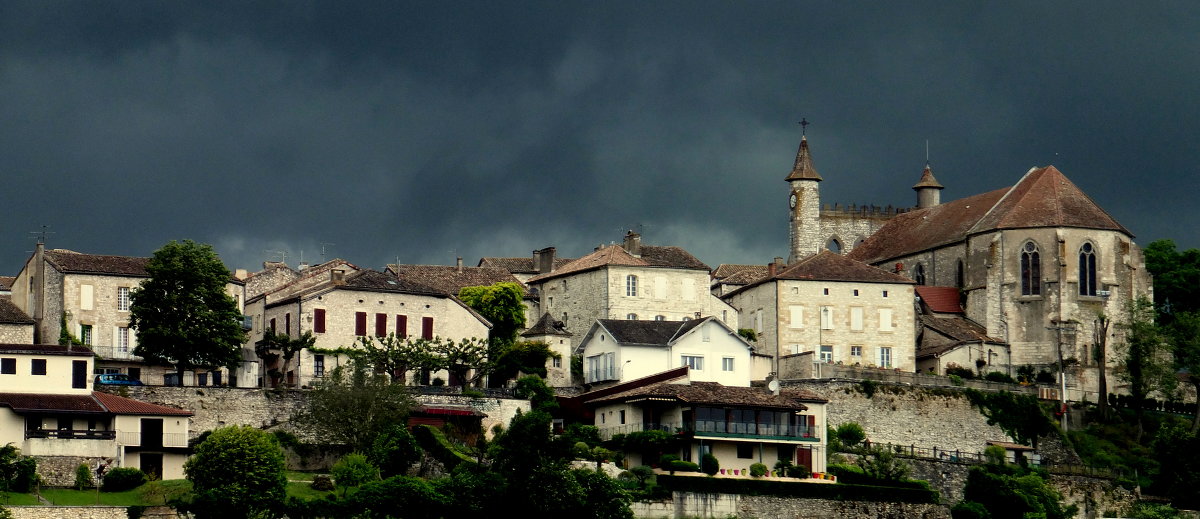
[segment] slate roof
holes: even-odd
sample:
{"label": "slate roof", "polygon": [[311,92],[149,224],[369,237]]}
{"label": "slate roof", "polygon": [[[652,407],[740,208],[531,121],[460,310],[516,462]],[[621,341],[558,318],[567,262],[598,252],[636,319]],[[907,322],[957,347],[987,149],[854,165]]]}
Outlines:
{"label": "slate roof", "polygon": [[[538,269],[531,257],[504,258],[492,257],[486,257],[480,259],[478,267],[493,268],[497,268],[515,274],[538,274]],[[556,270],[575,260],[571,258],[555,258],[553,268]]]}
{"label": "slate roof", "polygon": [[785,180],[787,181],[798,180],[814,180],[819,181],[823,180],[812,164],[811,158],[806,137],[802,137],[792,171]]}
{"label": "slate roof", "polygon": [[764,277],[722,296],[728,297],[770,281],[789,280],[839,281],[850,282],[904,284],[914,284],[912,280],[827,250],[825,250],[789,265],[772,277]]}
{"label": "slate roof", "polygon": [[0,295],[0,324],[34,324],[35,321],[26,314],[12,302],[10,295]]}
{"label": "slate roof", "polygon": [[756,279],[761,277],[765,277],[768,273],[768,267],[764,265],[720,264],[711,274],[711,278],[728,283],[734,283],[737,281],[729,281],[734,278],[744,279],[748,276],[752,276]]}
{"label": "slate roof", "polygon": [[102,392],[93,392],[93,396],[111,413],[121,415],[155,415],[178,416],[193,416],[192,412],[185,410],[136,400]]}
{"label": "slate roof", "polygon": [[48,262],[58,270],[65,273],[90,274],[101,274],[142,277],[149,277],[146,268],[149,258],[106,255],[86,254],[63,249],[52,249],[44,252],[44,256]]}
{"label": "slate roof", "polygon": [[632,255],[619,245],[608,245],[571,262],[552,272],[539,275],[529,279],[530,284],[563,276],[597,269],[608,266],[628,266],[659,267],[702,270],[711,270],[708,266],[680,247],[641,245],[641,257]]}
{"label": "slate roof", "polygon": [[704,318],[685,321],[624,320],[601,319],[597,321],[614,337],[612,338],[619,343],[629,345],[645,345],[666,346],[673,339],[681,335],[705,320]]}
{"label": "slate roof", "polygon": [[928,330],[932,330],[948,339],[944,341],[933,340],[925,335],[929,331],[923,331],[916,353],[916,358],[925,358],[943,353],[966,343],[973,343],[977,342],[997,344],[1004,344],[1003,340],[990,337],[983,326],[963,316],[947,317],[940,317],[922,314],[919,318],[922,325]]}
{"label": "slate roof", "polygon": [[71,346],[71,347],[55,344],[0,344],[0,353],[43,355],[93,356],[95,355],[89,348],[82,346]]}
{"label": "slate roof", "polygon": [[692,382],[688,384],[676,384],[665,382],[639,387],[590,400],[589,404],[596,404],[653,398],[672,400],[689,404],[702,404],[792,410],[807,410],[805,403],[824,403],[828,401],[808,391],[783,389],[778,396],[763,388],[725,386],[714,382]]}
{"label": "slate roof", "polygon": [[940,313],[963,313],[960,296],[959,289],[955,287],[917,286],[915,290],[918,296],[924,304],[930,311]]}
{"label": "slate roof", "polygon": [[419,284],[431,287],[445,294],[456,296],[463,287],[474,286],[486,286],[501,282],[507,282],[516,283],[524,289],[524,285],[508,271],[499,268],[485,267],[466,267],[435,265],[406,265],[388,264],[387,269],[401,281]]}
{"label": "slate roof", "polygon": [[898,215],[890,220],[878,231],[849,253],[850,258],[873,264],[963,241],[970,235],[1002,229],[1053,227],[1070,227],[1118,231],[1133,236],[1053,166],[1030,169],[1014,186],[976,195],[928,208],[915,210]]}
{"label": "slate roof", "polygon": [[535,324],[520,335],[527,337],[546,335],[571,336],[573,335],[566,331],[563,321],[554,319],[549,312],[543,314]]}
{"label": "slate roof", "polygon": [[270,301],[267,307],[271,307],[292,302],[299,298],[308,297],[314,293],[327,291],[333,289],[341,289],[380,292],[388,292],[445,297],[449,294],[435,288],[408,280],[398,279],[392,275],[368,269],[363,269],[346,273],[344,279],[344,283],[336,284],[328,277],[314,284],[303,285],[298,290],[294,288],[300,280],[295,280],[290,286],[286,286],[275,292],[278,296]]}
{"label": "slate roof", "polygon": [[16,278],[15,276],[0,276],[0,291],[11,291],[12,287],[15,282]]}

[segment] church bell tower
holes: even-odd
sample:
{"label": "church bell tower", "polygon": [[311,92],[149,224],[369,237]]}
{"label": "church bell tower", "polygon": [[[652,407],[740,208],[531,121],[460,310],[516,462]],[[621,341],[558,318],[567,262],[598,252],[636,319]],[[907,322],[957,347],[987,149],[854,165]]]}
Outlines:
{"label": "church bell tower", "polygon": [[[819,183],[823,180],[812,164],[806,136],[802,137],[792,171],[785,179],[789,184],[790,190],[788,199],[789,211],[790,250],[788,260],[790,264],[819,252],[823,246],[820,230],[820,208]],[[801,121],[802,126],[806,126],[808,121]]]}

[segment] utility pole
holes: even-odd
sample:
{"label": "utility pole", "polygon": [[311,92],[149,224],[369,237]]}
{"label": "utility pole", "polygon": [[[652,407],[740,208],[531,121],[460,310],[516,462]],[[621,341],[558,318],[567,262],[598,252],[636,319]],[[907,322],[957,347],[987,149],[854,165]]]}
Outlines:
{"label": "utility pole", "polygon": [[1046,329],[1056,331],[1056,336],[1060,390],[1060,407],[1059,411],[1060,419],[1060,426],[1065,433],[1068,429],[1066,389],[1066,377],[1062,347],[1064,330],[1073,336],[1075,329],[1075,323],[1070,321],[1055,321],[1056,326],[1050,327]]}

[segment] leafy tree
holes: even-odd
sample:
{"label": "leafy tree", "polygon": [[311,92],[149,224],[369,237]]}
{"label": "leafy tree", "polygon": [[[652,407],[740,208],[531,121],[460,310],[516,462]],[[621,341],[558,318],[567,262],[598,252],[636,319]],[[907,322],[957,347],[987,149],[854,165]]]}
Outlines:
{"label": "leafy tree", "polygon": [[500,282],[489,286],[462,287],[458,295],[459,299],[478,312],[493,325],[489,333],[489,342],[493,345],[513,343],[526,322],[525,316],[526,308],[523,302],[524,291],[519,284],[511,282]]}
{"label": "leafy tree", "polygon": [[1200,436],[1180,425],[1168,423],[1159,430],[1152,443],[1154,455],[1159,464],[1159,473],[1155,481],[1155,493],[1170,496],[1175,507],[1187,509],[1200,509],[1200,494],[1196,490],[1200,485],[1200,459],[1195,455],[1200,448]]}
{"label": "leafy tree", "polygon": [[384,337],[374,337],[364,336],[359,338],[355,346],[362,351],[361,358],[370,364],[375,371],[387,374],[393,383],[402,385],[406,383],[406,375],[408,371],[420,368],[426,368],[433,363],[428,340],[400,337],[392,333]]}
{"label": "leafy tree", "polygon": [[396,517],[397,511],[402,511],[405,518],[420,519],[435,519],[443,516],[442,512],[449,500],[431,484],[423,479],[409,476],[395,476],[384,480],[367,483],[361,486],[348,500],[347,507],[340,516],[347,517],[374,518],[387,518]]}
{"label": "leafy tree", "polygon": [[[1176,312],[1170,331],[1172,340],[1175,368],[1188,371],[1188,379],[1200,396],[1200,312],[1189,312]],[[1190,432],[1194,434],[1200,431],[1200,405],[1197,404]]]}
{"label": "leafy tree", "polygon": [[[489,351],[488,344],[480,339],[470,338],[457,341],[449,339],[436,338],[430,345],[431,354],[430,359],[433,370],[446,369],[452,376],[452,380],[457,380],[460,385],[471,385],[490,373],[493,364],[489,360]],[[468,379],[468,373],[475,369],[475,375]]]}
{"label": "leafy tree", "polygon": [[404,475],[412,464],[420,459],[421,451],[416,440],[405,426],[397,424],[387,429],[374,440],[368,459],[379,468],[382,477],[387,478],[398,475]]}
{"label": "leafy tree", "polygon": [[1004,391],[992,393],[985,393],[969,388],[964,391],[968,398],[986,418],[989,425],[997,425],[1019,443],[1037,447],[1037,438],[1055,431],[1055,426],[1040,405],[1035,395],[1021,394]]}
{"label": "leafy tree", "polygon": [[291,418],[293,424],[319,440],[329,443],[346,445],[359,452],[369,451],[377,437],[395,424],[404,424],[413,402],[404,385],[390,383],[386,375],[374,373],[370,366],[359,360],[352,360],[350,364],[337,367],[309,393],[306,406],[298,410]]}
{"label": "leafy tree", "polygon": [[187,479],[192,482],[194,497],[188,509],[199,517],[267,517],[280,506],[284,499],[286,482],[282,450],[272,435],[249,426],[230,426],[217,429],[195,448],[195,454],[183,465]]}
{"label": "leafy tree", "polygon": [[853,449],[865,440],[866,436],[863,428],[855,422],[846,422],[838,426],[835,433],[838,440],[845,449]]}
{"label": "leafy tree", "polygon": [[495,380],[500,381],[511,379],[521,373],[528,375],[536,375],[543,378],[547,376],[546,363],[551,358],[561,358],[560,354],[551,350],[548,344],[538,341],[518,341],[504,350],[496,360],[496,364],[493,374]]}
{"label": "leafy tree", "polygon": [[863,471],[866,476],[879,480],[898,481],[905,479],[911,470],[908,464],[899,459],[894,452],[888,449],[876,447],[869,450],[858,457],[857,464]]}
{"label": "leafy tree", "polygon": [[94,484],[91,468],[85,463],[81,463],[76,469],[74,486],[77,490],[81,490],[92,487]]}
{"label": "leafy tree", "polygon": [[185,371],[198,367],[235,367],[241,362],[241,346],[245,339],[240,313],[235,302],[226,292],[226,285],[230,279],[230,273],[210,246],[187,240],[181,242],[171,241],[155,252],[145,267],[150,277],[131,293],[130,325],[138,331],[138,343],[133,353],[151,362],[174,364],[181,384]]}
{"label": "leafy tree", "polygon": [[516,397],[521,398],[529,399],[533,410],[549,413],[553,412],[558,409],[558,403],[554,391],[546,385],[542,378],[534,375],[528,375],[518,380],[515,387],[514,393]]}
{"label": "leafy tree", "polygon": [[347,455],[334,464],[330,471],[335,483],[343,488],[342,495],[345,496],[348,487],[359,487],[365,483],[379,479],[379,469],[369,461],[365,455],[356,452]]}
{"label": "leafy tree", "polygon": [[1180,252],[1176,250],[1176,245],[1172,240],[1164,239],[1150,243],[1143,251],[1147,270],[1154,276],[1154,302],[1160,313],[1161,322],[1169,325],[1171,315],[1176,313],[1200,311],[1200,250],[1192,249]]}
{"label": "leafy tree", "polygon": [[1155,308],[1148,299],[1142,297],[1126,306],[1127,320],[1116,325],[1125,332],[1123,342],[1117,346],[1119,356],[1119,378],[1129,384],[1131,406],[1134,410],[1138,426],[1136,440],[1140,441],[1144,432],[1144,412],[1148,396],[1155,391],[1172,389],[1174,385],[1174,371],[1169,357],[1167,337],[1163,331],[1155,322]]}
{"label": "leafy tree", "polygon": [[[256,343],[256,354],[265,360],[277,355],[283,359],[282,368],[273,372],[272,377],[276,383],[283,378],[283,374],[287,372],[291,361],[300,350],[314,347],[316,337],[310,332],[306,331],[299,337],[294,339],[285,334],[276,334],[270,330],[266,330],[262,339]],[[275,350],[279,350],[279,354],[271,353]]]}
{"label": "leafy tree", "polygon": [[22,456],[20,450],[11,443],[0,448],[0,491],[7,491],[21,493],[29,492],[37,482],[38,478],[36,471],[36,459],[28,456]]}
{"label": "leafy tree", "polygon": [[972,517],[982,517],[996,519],[1025,519],[1035,517],[1049,519],[1066,519],[1076,516],[1077,506],[1062,507],[1062,495],[1048,485],[1044,476],[1037,472],[1015,467],[995,464],[986,464],[970,469],[964,492],[964,501],[955,506],[953,512],[955,518]]}

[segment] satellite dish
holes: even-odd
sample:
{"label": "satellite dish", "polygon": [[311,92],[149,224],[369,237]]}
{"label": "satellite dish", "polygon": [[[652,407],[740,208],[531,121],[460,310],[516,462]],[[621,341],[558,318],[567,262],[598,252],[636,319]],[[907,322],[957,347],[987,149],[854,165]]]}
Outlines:
{"label": "satellite dish", "polygon": [[768,389],[773,392],[777,392],[780,388],[780,383],[776,380],[771,380],[768,384]]}

